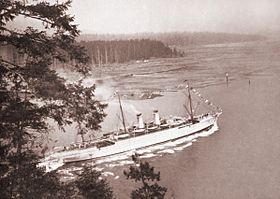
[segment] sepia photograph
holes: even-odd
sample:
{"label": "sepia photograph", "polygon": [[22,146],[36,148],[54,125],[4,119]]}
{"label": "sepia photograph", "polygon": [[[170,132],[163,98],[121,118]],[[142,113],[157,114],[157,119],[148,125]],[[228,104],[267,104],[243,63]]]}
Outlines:
{"label": "sepia photograph", "polygon": [[0,199],[274,199],[280,198],[280,52],[280,1],[275,0],[47,0],[0,0],[0,195]]}

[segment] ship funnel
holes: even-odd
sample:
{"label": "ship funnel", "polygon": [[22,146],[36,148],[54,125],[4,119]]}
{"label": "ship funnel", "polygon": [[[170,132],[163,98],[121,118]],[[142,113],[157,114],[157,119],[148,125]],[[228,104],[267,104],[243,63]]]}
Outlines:
{"label": "ship funnel", "polygon": [[139,113],[137,114],[138,128],[141,128],[139,129],[144,128],[145,128],[142,115],[143,114]]}
{"label": "ship funnel", "polygon": [[159,115],[158,110],[154,110],[153,115],[154,113],[154,124],[156,125],[160,125],[161,124]]}

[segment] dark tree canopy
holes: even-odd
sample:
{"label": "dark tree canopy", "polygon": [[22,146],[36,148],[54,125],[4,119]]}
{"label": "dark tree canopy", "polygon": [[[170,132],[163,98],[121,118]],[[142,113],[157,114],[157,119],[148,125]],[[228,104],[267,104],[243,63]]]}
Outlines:
{"label": "dark tree canopy", "polygon": [[107,181],[101,178],[101,173],[97,171],[93,170],[93,168],[89,167],[84,167],[82,174],[81,174],[75,182],[76,185],[79,190],[78,194],[83,196],[84,198],[89,199],[112,199],[113,197],[113,193],[111,188],[108,184]]}
{"label": "dark tree canopy", "polygon": [[[61,185],[54,173],[45,175],[42,168],[37,168],[40,148],[49,131],[47,119],[51,118],[62,128],[66,125],[75,122],[79,134],[83,135],[91,129],[97,130],[105,115],[103,111],[105,106],[96,99],[94,94],[95,86],[84,88],[81,82],[69,84],[54,71],[51,66],[54,60],[67,63],[70,67],[85,76],[89,71],[88,58],[84,49],[75,42],[75,38],[79,35],[79,31],[74,23],[74,17],[66,13],[72,2],[68,1],[60,3],[53,1],[48,2],[44,1],[22,0],[0,0],[0,48],[11,45],[23,59],[23,63],[18,63],[0,56],[0,177],[0,196],[4,198],[46,198],[60,198],[58,189]],[[17,18],[22,18],[29,25],[29,20],[39,21],[42,27],[38,28],[28,26],[22,29],[11,28]]]}
{"label": "dark tree canopy", "polygon": [[163,199],[167,190],[167,188],[161,186],[156,182],[160,181],[160,172],[155,172],[153,167],[147,162],[143,162],[138,159],[137,157],[133,156],[133,160],[136,164],[134,166],[130,166],[129,171],[124,171],[124,175],[129,179],[135,180],[135,182],[139,182],[138,181],[142,183],[141,187],[133,191],[132,190],[131,197],[133,199]]}

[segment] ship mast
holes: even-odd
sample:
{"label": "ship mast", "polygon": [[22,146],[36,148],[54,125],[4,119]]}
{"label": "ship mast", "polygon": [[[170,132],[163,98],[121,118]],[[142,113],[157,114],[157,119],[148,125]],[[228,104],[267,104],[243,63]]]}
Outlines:
{"label": "ship mast", "polygon": [[124,127],[124,132],[127,133],[125,122],[124,115],[121,102],[119,93],[117,93],[120,107],[121,114],[123,127]]}
{"label": "ship mast", "polygon": [[192,98],[191,97],[189,84],[187,82],[187,86],[186,86],[188,90],[188,95],[190,106],[190,115],[192,123],[194,122],[193,110],[192,103]]}

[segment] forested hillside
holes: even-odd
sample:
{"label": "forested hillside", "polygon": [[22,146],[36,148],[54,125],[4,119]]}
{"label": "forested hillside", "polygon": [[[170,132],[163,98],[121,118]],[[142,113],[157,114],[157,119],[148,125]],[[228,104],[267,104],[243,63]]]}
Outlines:
{"label": "forested hillside", "polygon": [[[183,54],[179,52],[174,48],[173,49],[163,44],[162,42],[153,40],[145,39],[140,40],[136,39],[136,40],[100,41],[82,41],[78,43],[82,46],[84,46],[90,59],[90,63],[96,66],[100,66],[105,64],[116,63],[122,63],[127,62],[133,60],[146,60],[152,58],[159,58],[174,57],[183,56]],[[25,57],[23,54],[18,54],[15,48],[11,46],[2,46],[0,49],[0,57],[8,60],[14,63],[20,64],[24,63]],[[57,63],[55,66],[59,66]]]}
{"label": "forested hillside", "polygon": [[83,41],[79,43],[86,48],[92,64],[99,65],[113,63],[121,63],[126,62],[132,60],[144,60],[152,58],[156,58],[160,57],[161,58],[182,56],[182,53],[177,52],[176,48],[172,49],[164,45],[162,42],[148,39],[142,39],[140,40],[137,39],[133,40],[126,40],[100,41],[102,40],[96,41],[89,41],[87,42]]}

